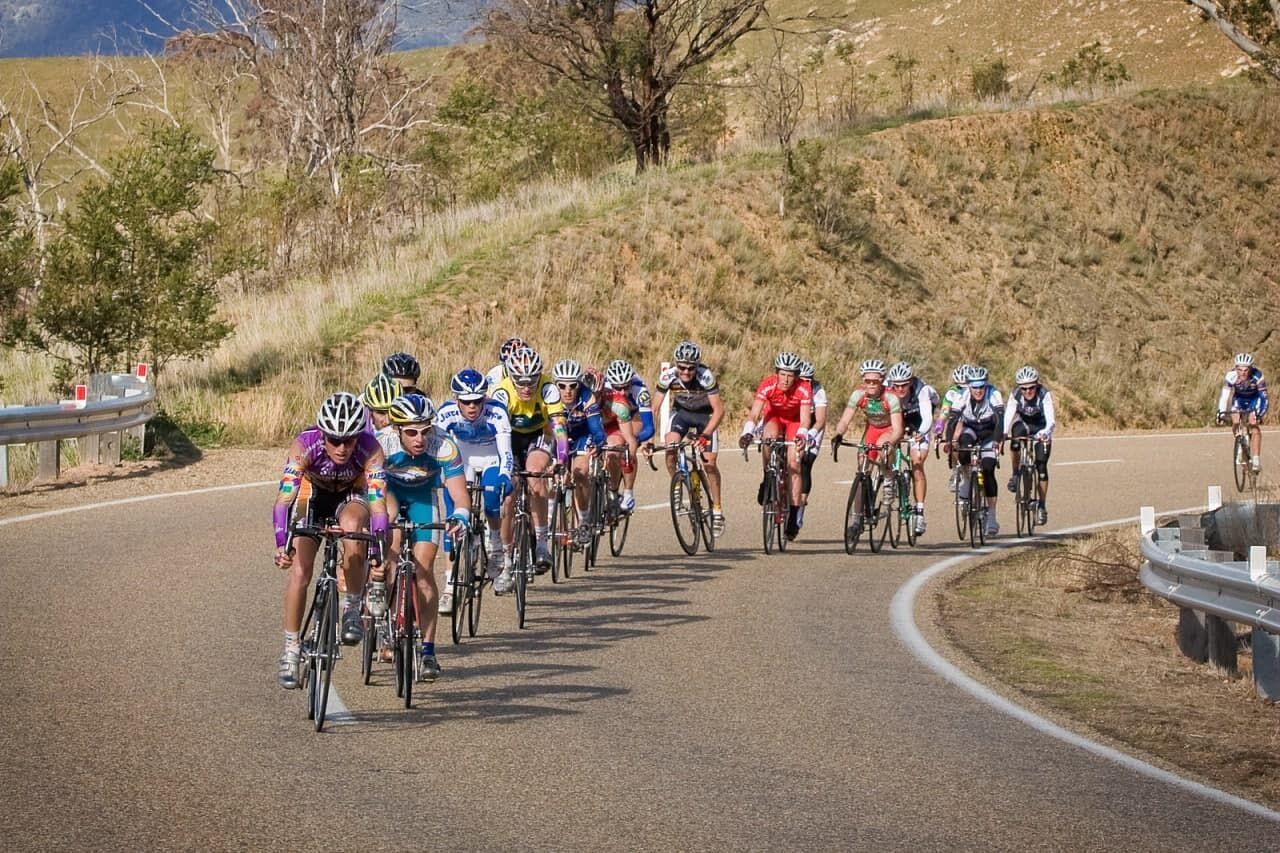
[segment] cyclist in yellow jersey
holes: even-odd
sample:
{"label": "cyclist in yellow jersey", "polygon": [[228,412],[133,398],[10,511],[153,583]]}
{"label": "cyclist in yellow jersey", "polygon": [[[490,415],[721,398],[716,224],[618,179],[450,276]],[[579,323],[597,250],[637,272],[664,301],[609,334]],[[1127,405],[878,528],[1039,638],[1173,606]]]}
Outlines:
{"label": "cyclist in yellow jersey", "polygon": [[[506,409],[511,423],[512,452],[516,471],[544,472],[551,464],[553,451],[557,466],[565,465],[568,448],[563,404],[556,384],[542,372],[542,359],[534,349],[523,347],[514,351],[505,364],[507,374],[492,391],[491,398]],[[545,479],[529,479],[530,502],[535,524],[538,573],[544,573],[552,564],[548,545],[547,492]],[[506,556],[500,586],[509,588],[512,561],[512,517],[515,497],[509,496],[504,504],[502,516],[502,539]]]}

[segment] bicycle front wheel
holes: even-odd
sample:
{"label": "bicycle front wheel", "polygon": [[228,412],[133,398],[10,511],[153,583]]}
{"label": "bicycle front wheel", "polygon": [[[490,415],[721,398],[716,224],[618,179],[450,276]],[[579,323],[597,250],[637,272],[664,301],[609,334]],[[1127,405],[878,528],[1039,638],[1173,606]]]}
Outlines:
{"label": "bicycle front wheel", "polygon": [[454,644],[459,644],[463,636],[467,610],[472,589],[472,575],[474,571],[474,540],[469,532],[458,542],[455,552],[452,587],[453,605],[451,616],[451,635]]}
{"label": "bicycle front wheel", "polygon": [[959,481],[957,481],[957,487],[953,497],[956,528],[958,537],[961,542],[968,538],[969,524],[969,505],[970,501],[962,498],[959,485]]}
{"label": "bicycle front wheel", "polygon": [[854,554],[862,532],[862,525],[866,522],[863,513],[865,488],[863,481],[867,475],[860,473],[855,476],[848,497],[844,522],[844,547],[847,554]]}
{"label": "bicycle front wheel", "polygon": [[610,521],[609,528],[610,552],[612,556],[621,556],[629,528],[630,513],[617,512]]}
{"label": "bicycle front wheel", "polygon": [[766,472],[765,477],[764,500],[762,510],[762,525],[763,549],[766,554],[772,553],[775,528],[775,517],[777,510],[777,482],[772,472]]}
{"label": "bicycle front wheel", "polygon": [[976,471],[971,471],[968,476],[969,490],[969,538],[971,547],[975,548],[985,543],[985,521],[984,517],[985,501],[985,494]]}
{"label": "bicycle front wheel", "polygon": [[1015,482],[1015,515],[1018,536],[1031,536],[1034,528],[1035,515],[1034,511],[1035,503],[1034,481],[1030,471],[1025,465],[1020,465],[1020,469]]}
{"label": "bicycle front wheel", "polygon": [[694,500],[701,526],[701,532],[703,547],[708,552],[713,552],[715,548],[715,538],[714,522],[709,501],[704,504],[703,495],[710,496],[704,491],[706,479],[699,475],[694,485]]}
{"label": "bicycle front wheel", "polygon": [[786,526],[789,519],[791,510],[789,485],[784,484],[782,478],[776,478],[777,495],[776,500],[777,509],[773,517],[774,525],[774,539],[779,552],[785,552],[788,542],[786,535]]}
{"label": "bicycle front wheel", "polygon": [[569,536],[568,521],[566,516],[562,494],[554,494],[551,504],[550,535],[551,557],[551,578],[553,583],[559,583],[567,549],[571,547]]}
{"label": "bicycle front wheel", "polygon": [[870,475],[864,479],[864,493],[863,504],[868,508],[864,524],[869,545],[873,553],[878,553],[882,548],[884,540],[882,533],[879,529],[882,511],[880,504],[880,496],[885,487],[883,477],[878,477],[874,481]]}
{"label": "bicycle front wheel", "polygon": [[1248,475],[1250,471],[1250,451],[1248,441],[1243,434],[1236,433],[1233,449],[1233,469],[1235,482],[1238,492],[1244,492],[1248,485]]}
{"label": "bicycle front wheel", "polygon": [[915,546],[916,540],[914,510],[915,506],[914,481],[911,473],[903,472],[899,474],[898,483],[899,503],[898,510],[899,515],[898,536],[900,541],[905,538],[908,546]]}
{"label": "bicycle front wheel", "polygon": [[608,503],[608,493],[605,481],[599,478],[594,481],[588,515],[590,528],[590,533],[584,566],[584,571],[598,565],[598,561],[601,539],[604,533]]}
{"label": "bicycle front wheel", "polygon": [[686,476],[678,471],[671,477],[670,492],[670,505],[672,520],[678,542],[685,553],[691,556],[695,554],[698,548],[700,533],[700,525],[691,508],[691,488]]}
{"label": "bicycle front wheel", "polygon": [[331,592],[326,597],[325,606],[320,624],[319,643],[316,653],[316,669],[312,677],[316,689],[314,727],[317,732],[322,730],[325,720],[333,670],[337,655],[336,623],[337,619],[337,596]]}

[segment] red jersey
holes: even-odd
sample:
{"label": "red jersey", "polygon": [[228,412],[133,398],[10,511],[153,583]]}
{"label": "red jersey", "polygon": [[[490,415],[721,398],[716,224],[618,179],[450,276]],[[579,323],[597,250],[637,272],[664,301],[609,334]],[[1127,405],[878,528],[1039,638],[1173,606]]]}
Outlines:
{"label": "red jersey", "polygon": [[812,409],[812,387],[808,380],[797,379],[788,391],[784,392],[779,388],[777,374],[770,374],[757,387],[755,398],[765,404],[762,410],[766,419],[776,419],[799,422],[802,404]]}

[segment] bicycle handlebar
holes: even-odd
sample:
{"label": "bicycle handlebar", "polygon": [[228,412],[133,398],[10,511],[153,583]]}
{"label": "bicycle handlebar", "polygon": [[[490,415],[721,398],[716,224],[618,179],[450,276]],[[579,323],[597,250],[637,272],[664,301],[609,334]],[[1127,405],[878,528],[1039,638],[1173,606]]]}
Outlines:
{"label": "bicycle handlebar", "polygon": [[290,528],[294,534],[318,538],[347,539],[368,542],[376,542],[377,538],[370,534],[360,531],[347,531],[338,526],[328,525],[323,526],[296,524]]}

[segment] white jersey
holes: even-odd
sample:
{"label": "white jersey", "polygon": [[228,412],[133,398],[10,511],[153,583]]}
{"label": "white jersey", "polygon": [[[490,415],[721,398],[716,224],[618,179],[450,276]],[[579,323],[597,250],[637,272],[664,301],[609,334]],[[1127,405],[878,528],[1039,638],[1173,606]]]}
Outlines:
{"label": "white jersey", "polygon": [[475,470],[481,471],[492,465],[498,465],[502,473],[511,476],[514,463],[511,444],[511,427],[508,413],[499,403],[489,400],[484,403],[481,416],[472,422],[463,416],[455,401],[445,402],[438,411],[434,423],[437,429],[456,443],[468,472]]}
{"label": "white jersey", "polygon": [[380,429],[375,432],[375,437],[382,449],[385,457],[389,458],[403,449],[400,441],[398,432],[394,426],[389,425]]}
{"label": "white jersey", "polygon": [[506,371],[504,365],[500,363],[489,370],[485,375],[486,387],[491,392],[499,385],[506,376]]}

